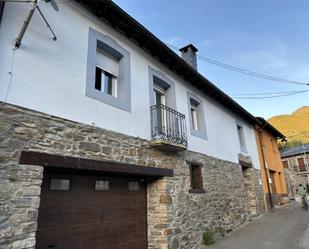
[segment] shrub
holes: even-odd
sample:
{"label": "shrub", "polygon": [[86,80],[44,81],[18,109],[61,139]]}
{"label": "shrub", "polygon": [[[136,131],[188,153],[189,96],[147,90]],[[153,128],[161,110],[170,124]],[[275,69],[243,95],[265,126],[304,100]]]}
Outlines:
{"label": "shrub", "polygon": [[215,243],[214,235],[215,235],[214,231],[209,229],[208,229],[203,233],[202,237],[204,246],[205,245],[211,245]]}

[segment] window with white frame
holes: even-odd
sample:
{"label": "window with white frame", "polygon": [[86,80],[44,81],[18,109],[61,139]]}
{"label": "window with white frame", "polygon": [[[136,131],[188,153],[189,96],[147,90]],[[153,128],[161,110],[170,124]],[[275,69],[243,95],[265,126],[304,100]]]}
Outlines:
{"label": "window with white frame", "polygon": [[241,152],[247,153],[245,152],[247,152],[245,140],[244,134],[244,130],[243,125],[239,124],[237,124],[237,129],[239,141],[240,147]]}
{"label": "window with white frame", "polygon": [[203,105],[201,99],[195,95],[191,93],[187,92],[188,101],[189,109],[189,119],[191,135],[205,139],[207,139],[206,123]]}
{"label": "window with white frame", "polygon": [[96,66],[95,85],[95,89],[103,92],[114,97],[118,96],[117,90],[118,90],[119,65],[119,60],[116,58],[102,51],[98,50],[97,51],[97,61]]}
{"label": "window with white frame", "polygon": [[197,131],[199,130],[198,126],[197,111],[197,107],[193,105],[191,105],[191,118],[192,128]]}

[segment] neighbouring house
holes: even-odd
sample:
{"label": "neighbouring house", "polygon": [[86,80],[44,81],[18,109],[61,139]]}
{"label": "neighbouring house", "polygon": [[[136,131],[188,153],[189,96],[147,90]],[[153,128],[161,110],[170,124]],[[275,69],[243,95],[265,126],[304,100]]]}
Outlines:
{"label": "neighbouring house", "polygon": [[284,170],[286,175],[288,190],[289,197],[295,198],[299,184],[303,184],[303,186],[307,186],[307,189],[309,189],[309,151],[309,144],[305,144],[288,149],[283,149],[281,152],[281,158],[284,166]]}
{"label": "neighbouring house", "polygon": [[258,147],[259,155],[261,166],[261,178],[263,186],[264,197],[264,201],[267,211],[275,204],[282,204],[282,197],[286,197],[287,195],[286,179],[282,161],[281,160],[278,142],[282,142],[286,141],[286,137],[263,118],[259,117],[257,119],[260,121],[261,125],[256,127],[256,138]]}
{"label": "neighbouring house", "polygon": [[203,232],[207,229],[214,229],[219,236],[230,232],[253,216],[261,214],[264,209],[262,187],[259,183],[260,177],[260,165],[254,127],[261,124],[258,120],[203,76],[197,71],[196,54],[197,50],[192,44],[181,49],[182,58],[110,0],[86,1],[62,1],[57,12],[47,3],[40,1],[39,6],[58,38],[55,42],[37,10],[35,12],[19,48],[13,49],[16,37],[30,8],[27,3],[5,2],[0,29],[0,91],[1,95],[0,116],[0,247],[7,249],[35,248],[40,249],[52,248],[159,249],[195,248],[200,244]]}

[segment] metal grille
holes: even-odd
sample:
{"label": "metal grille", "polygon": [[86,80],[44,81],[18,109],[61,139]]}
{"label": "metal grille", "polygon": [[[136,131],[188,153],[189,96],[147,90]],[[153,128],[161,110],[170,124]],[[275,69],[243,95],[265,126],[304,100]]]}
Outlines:
{"label": "metal grille", "polygon": [[201,167],[200,165],[191,164],[190,167],[191,186],[191,189],[196,190],[202,190],[203,188],[202,174]]}
{"label": "metal grille", "polygon": [[187,146],[187,139],[186,128],[185,115],[178,112],[164,105],[155,105],[151,107],[151,115],[152,137],[153,140],[158,140],[160,139]]}

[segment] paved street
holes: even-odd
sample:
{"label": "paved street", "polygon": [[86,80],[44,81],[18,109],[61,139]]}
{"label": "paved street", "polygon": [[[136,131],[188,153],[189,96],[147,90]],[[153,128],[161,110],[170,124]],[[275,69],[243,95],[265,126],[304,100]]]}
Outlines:
{"label": "paved street", "polygon": [[309,249],[309,211],[306,212],[300,208],[299,204],[295,204],[291,206],[275,209],[273,213],[269,213],[254,221],[242,227],[238,230],[230,234],[223,239],[217,242],[215,246],[207,247],[213,249]]}

